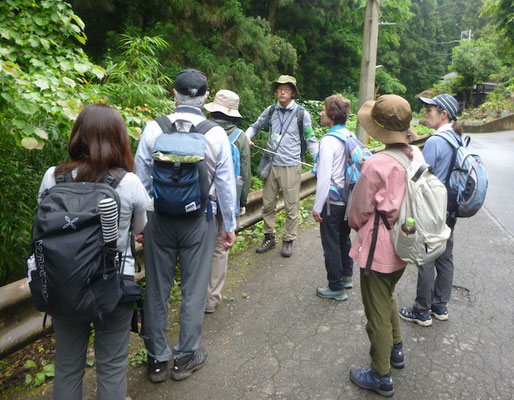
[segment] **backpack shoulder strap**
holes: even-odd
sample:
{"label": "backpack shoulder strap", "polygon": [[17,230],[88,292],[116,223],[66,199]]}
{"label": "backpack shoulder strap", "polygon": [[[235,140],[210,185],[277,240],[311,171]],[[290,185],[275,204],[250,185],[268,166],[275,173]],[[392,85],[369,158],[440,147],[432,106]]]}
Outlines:
{"label": "backpack shoulder strap", "polygon": [[348,135],[344,134],[341,130],[337,130],[329,132],[328,132],[324,135],[327,136],[332,136],[337,138],[346,143],[347,139],[348,139]]}
{"label": "backpack shoulder strap", "polygon": [[207,119],[202,121],[197,125],[196,124],[195,129],[197,132],[205,135],[209,130],[219,125]]}
{"label": "backpack shoulder strap", "polygon": [[242,130],[238,128],[233,134],[229,136],[229,141],[233,144],[235,143],[242,132]]}
{"label": "backpack shoulder strap", "polygon": [[442,138],[452,146],[452,148],[456,149],[464,144],[459,143],[455,137],[452,131],[444,131],[434,134],[434,135]]}
{"label": "backpack shoulder strap", "polygon": [[272,117],[275,111],[276,111],[276,106],[274,105],[270,105],[272,106],[269,106],[268,119],[268,123],[269,129],[271,132],[271,127]]}
{"label": "backpack shoulder strap", "polygon": [[127,173],[127,171],[120,169],[116,169],[111,172],[112,173],[107,173],[104,177],[102,181],[112,187],[113,189],[117,189],[116,188]]}
{"label": "backpack shoulder strap", "polygon": [[406,169],[407,169],[410,164],[410,160],[401,150],[397,149],[389,148],[391,149],[386,149],[382,152],[393,158],[397,161]]}
{"label": "backpack shoulder strap", "polygon": [[305,110],[302,106],[298,105],[297,112],[297,122],[299,131],[301,138],[303,138],[304,132],[303,123]]}
{"label": "backpack shoulder strap", "polygon": [[55,178],[57,184],[62,183],[68,183],[73,182],[74,179],[73,178],[72,171],[68,171],[66,174],[57,176]]}
{"label": "backpack shoulder strap", "polygon": [[163,133],[165,133],[172,132],[174,129],[173,125],[169,118],[167,116],[163,116],[156,119],[155,120],[155,121],[160,127]]}

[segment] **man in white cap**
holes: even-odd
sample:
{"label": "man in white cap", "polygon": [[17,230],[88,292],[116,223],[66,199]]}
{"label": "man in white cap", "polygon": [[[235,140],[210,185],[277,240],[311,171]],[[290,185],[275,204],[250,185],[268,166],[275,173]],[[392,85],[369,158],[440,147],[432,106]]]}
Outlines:
{"label": "man in white cap", "polygon": [[[241,181],[241,187],[237,186],[237,203],[238,215],[244,214],[251,182],[250,145],[249,147],[248,139],[243,131],[236,126],[241,118],[241,115],[238,110],[239,102],[239,96],[235,93],[229,90],[220,90],[216,94],[213,102],[207,104],[203,107],[210,113],[211,119],[224,128],[231,144],[238,150],[232,153],[236,159],[234,163],[236,178],[236,185]],[[221,300],[221,294],[224,284],[228,266],[228,251],[223,246],[222,236],[223,234],[223,217],[219,212],[217,216],[218,224],[218,231],[216,239],[216,245],[211,265],[211,272],[205,308],[205,313],[209,314],[214,313]]]}
{"label": "man in white cap", "polygon": [[314,160],[318,152],[319,145],[313,131],[309,113],[294,101],[294,97],[297,93],[296,80],[292,76],[282,75],[272,83],[273,90],[277,97],[277,103],[268,107],[246,131],[250,144],[253,145],[252,139],[261,128],[269,127],[268,149],[279,154],[271,156],[271,167],[268,176],[264,178],[262,215],[264,224],[263,229],[265,237],[261,246],[255,250],[260,254],[276,247],[275,234],[276,212],[276,205],[279,193],[282,192],[286,217],[283,230],[283,243],[281,253],[282,257],[289,257],[293,254],[292,245],[297,236],[299,213],[299,195],[301,179],[301,162],[307,147]]}

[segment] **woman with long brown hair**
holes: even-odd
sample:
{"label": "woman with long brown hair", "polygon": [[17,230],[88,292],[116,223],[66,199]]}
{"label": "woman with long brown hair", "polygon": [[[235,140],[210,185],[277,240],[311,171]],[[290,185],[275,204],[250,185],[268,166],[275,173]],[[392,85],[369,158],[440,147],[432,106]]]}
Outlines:
{"label": "woman with long brown hair", "polygon": [[[70,175],[74,182],[103,182],[106,176],[110,175],[116,180],[121,170],[127,171],[118,182],[115,190],[119,196],[120,202],[118,237],[116,244],[118,251],[122,252],[123,277],[129,279],[134,277],[134,261],[129,244],[129,228],[134,233],[141,233],[146,223],[146,210],[149,198],[139,178],[131,172],[133,167],[133,158],[125,123],[118,111],[106,105],[94,104],[86,107],[79,115],[74,124],[68,144],[69,160],[57,167],[51,167],[44,175],[39,192],[39,200],[45,191],[55,185],[58,178]],[[82,382],[86,365],[86,353],[89,340],[91,322],[95,327],[94,343],[97,379],[97,399],[125,399],[127,390],[126,369],[128,357],[128,347],[133,304],[129,302],[119,302],[112,312],[104,315],[100,330],[98,327],[99,321],[68,318],[52,317],[56,344],[56,351],[54,389],[54,399],[82,399]]]}

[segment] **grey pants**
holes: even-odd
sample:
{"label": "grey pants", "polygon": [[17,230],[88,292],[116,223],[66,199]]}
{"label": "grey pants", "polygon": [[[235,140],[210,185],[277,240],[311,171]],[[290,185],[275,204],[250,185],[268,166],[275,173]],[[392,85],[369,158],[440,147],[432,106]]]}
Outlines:
{"label": "grey pants", "polygon": [[[454,228],[447,242],[447,246],[445,252],[434,261],[426,264],[420,265],[418,270],[417,293],[414,306],[418,311],[426,312],[433,306],[444,306],[449,302],[451,295],[451,291],[453,280],[454,267],[453,262],[453,234]],[[437,277],[435,273],[437,270]]]}
{"label": "grey pants", "polygon": [[[98,330],[98,326],[94,322],[95,330],[94,346],[97,381],[97,400],[125,400],[127,392],[126,370],[128,358],[128,348],[130,332],[130,324],[133,307],[133,303],[120,303],[113,312],[104,316],[104,330]],[[83,322],[72,320],[53,318],[53,325],[56,344],[54,390],[54,400],[82,400],[82,382],[86,366],[86,354],[90,332],[90,321]]]}
{"label": "grey pants", "polygon": [[207,288],[209,282],[212,258],[214,250],[217,227],[214,217],[208,222],[205,216],[189,219],[183,218],[179,220],[153,212],[148,212],[148,222],[145,228],[144,252],[146,289],[144,308],[145,312],[145,344],[149,356],[160,362],[172,360],[172,353],[166,340],[168,309],[168,301],[174,281],[175,266],[178,258],[180,262],[180,270],[182,302],[180,312],[180,328],[179,343],[174,347],[173,356],[179,358],[192,354],[199,348],[203,324]]}

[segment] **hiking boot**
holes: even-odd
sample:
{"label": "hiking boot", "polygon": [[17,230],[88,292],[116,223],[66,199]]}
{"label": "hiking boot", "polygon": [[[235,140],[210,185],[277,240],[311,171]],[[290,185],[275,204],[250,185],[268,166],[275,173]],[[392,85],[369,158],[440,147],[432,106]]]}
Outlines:
{"label": "hiking boot", "polygon": [[148,372],[149,380],[153,383],[159,383],[165,381],[168,377],[168,362],[166,361],[160,362],[156,360],[149,356],[148,357]]}
{"label": "hiking boot", "polygon": [[352,368],[350,371],[350,378],[353,383],[359,387],[365,389],[371,390],[385,397],[389,397],[394,394],[393,383],[390,373],[384,376],[379,375],[376,371],[371,368]]}
{"label": "hiking boot", "polygon": [[411,308],[401,308],[399,312],[401,318],[407,321],[415,322],[422,326],[427,327],[432,325],[432,318],[428,312],[422,312],[417,310],[417,309],[413,307]]}
{"label": "hiking boot", "polygon": [[276,247],[276,243],[275,238],[272,234],[265,234],[265,237],[261,246],[256,249],[257,254],[258,253],[263,253],[267,251]]}
{"label": "hiking boot", "polygon": [[435,318],[440,321],[447,321],[448,319],[448,310],[447,305],[441,306],[436,306],[433,305],[430,311],[431,315]]}
{"label": "hiking boot", "polygon": [[347,276],[343,277],[343,284],[345,289],[351,289],[353,288],[352,277],[353,276]]}
{"label": "hiking boot", "polygon": [[205,314],[213,314],[216,310],[216,309],[220,304],[219,300],[214,306],[212,306],[206,305],[205,310]]}
{"label": "hiking boot", "polygon": [[190,377],[192,373],[200,369],[207,363],[208,359],[208,352],[205,347],[201,346],[194,354],[185,357],[179,358],[174,358],[174,364],[173,368],[171,372],[171,378],[176,381],[184,380]]}
{"label": "hiking boot", "polygon": [[283,241],[282,249],[281,252],[281,256],[284,257],[289,257],[293,254],[292,247],[293,242],[292,240],[290,241]]}
{"label": "hiking boot", "polygon": [[393,344],[393,347],[391,351],[390,360],[390,364],[395,368],[396,368],[400,369],[405,367],[404,355],[403,350],[403,346],[402,342],[401,342],[397,344]]}
{"label": "hiking boot", "polygon": [[345,292],[344,287],[342,290],[336,291],[331,290],[329,287],[318,287],[316,290],[316,294],[320,297],[333,299],[337,301],[343,301],[347,300],[348,296]]}

